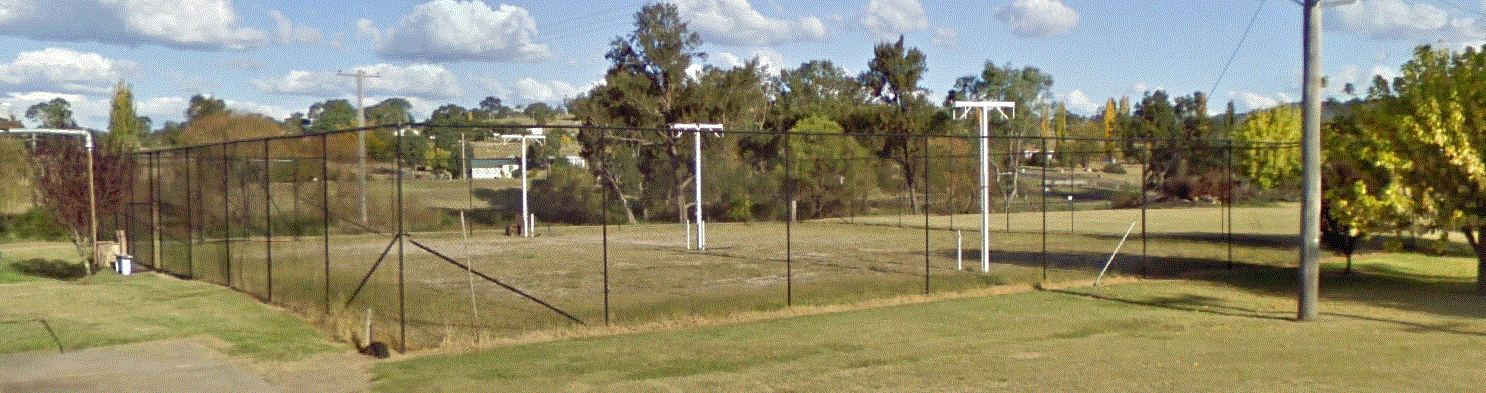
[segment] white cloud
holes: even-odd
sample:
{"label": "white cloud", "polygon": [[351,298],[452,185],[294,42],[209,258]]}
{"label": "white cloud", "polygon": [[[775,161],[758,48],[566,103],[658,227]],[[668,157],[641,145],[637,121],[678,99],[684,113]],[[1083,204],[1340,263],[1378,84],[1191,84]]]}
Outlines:
{"label": "white cloud", "polygon": [[0,84],[6,89],[16,91],[48,91],[60,93],[106,94],[121,80],[131,75],[137,67],[136,63],[110,59],[96,53],[88,53],[58,48],[47,48],[43,50],[19,53],[13,62],[6,64],[0,64]]}
{"label": "white cloud", "polygon": [[1475,42],[1486,39],[1486,19],[1470,16],[1452,15],[1449,11],[1425,2],[1398,0],[1361,0],[1356,3],[1333,7],[1330,15],[1334,15],[1326,24],[1327,28],[1365,34],[1376,40],[1406,40],[1424,43],[1444,42],[1448,43]]}
{"label": "white cloud", "polygon": [[996,19],[1007,24],[1010,32],[1018,36],[1032,38],[1043,38],[1057,36],[1068,33],[1078,22],[1080,18],[1078,13],[1058,0],[1017,0],[1010,4],[999,8],[995,15]]}
{"label": "white cloud", "polygon": [[1243,91],[1245,92],[1229,92],[1230,100],[1234,102],[1236,111],[1243,112],[1270,108],[1284,104],[1296,102],[1295,98],[1291,95],[1283,92],[1280,92],[1268,95],[1258,93]]}
{"label": "white cloud", "polygon": [[182,117],[184,112],[188,105],[188,100],[182,97],[174,96],[172,97],[156,97],[142,98],[136,97],[135,108],[138,115],[150,117],[154,122],[156,127],[162,125],[166,119],[178,119]]}
{"label": "white cloud", "polygon": [[270,10],[269,15],[275,24],[278,41],[280,44],[289,45],[297,44],[302,45],[315,45],[325,42],[323,35],[318,29],[311,27],[300,25],[297,26],[284,15],[280,12],[276,10]]}
{"label": "white cloud", "polygon": [[525,100],[540,102],[557,102],[575,96],[581,92],[581,91],[570,84],[558,81],[539,82],[531,78],[527,78],[517,82],[515,90],[515,98]]}
{"label": "white cloud", "polygon": [[934,46],[944,48],[949,48],[958,45],[958,41],[959,33],[955,30],[944,28],[935,28],[931,43]]}
{"label": "white cloud", "polygon": [[[425,64],[417,64],[406,66],[398,66],[387,64],[378,64],[359,68],[369,74],[378,76],[364,79],[364,90],[369,94],[383,94],[391,96],[405,96],[438,99],[456,98],[462,95],[457,76],[441,65]],[[271,80],[265,79],[254,79],[249,82],[264,92],[279,94],[301,95],[323,97],[355,92],[355,80],[351,77],[342,76],[337,72],[321,72],[298,70],[291,70],[283,77]]]}
{"label": "white cloud", "polygon": [[0,2],[0,35],[13,36],[43,41],[96,42],[133,46],[143,44],[150,44],[179,49],[198,50],[244,50],[264,46],[268,36],[259,30],[237,26],[238,17],[228,0],[12,0]]}
{"label": "white cloud", "polygon": [[602,82],[594,82],[581,86],[575,86],[569,83],[555,80],[543,82],[530,78],[519,80],[509,87],[490,76],[475,78],[476,84],[487,92],[484,96],[493,96],[509,102],[519,102],[523,101],[556,103],[589,91]]}
{"label": "white cloud", "polygon": [[289,109],[274,105],[243,101],[223,100],[226,107],[236,112],[247,112],[265,115],[275,119],[282,119],[286,118],[294,111]]}
{"label": "white cloud", "polygon": [[801,41],[821,41],[826,38],[827,32],[820,18],[812,16],[803,17],[792,21],[764,16],[752,7],[748,0],[681,0],[676,2],[679,13],[683,20],[688,21],[688,26],[698,33],[709,43],[734,46],[768,46]]}
{"label": "white cloud", "polygon": [[380,42],[382,39],[382,33],[371,20],[364,18],[356,20],[356,38],[359,40],[370,40],[374,42]]}
{"label": "white cloud", "polygon": [[1073,113],[1086,116],[1094,114],[1103,108],[1104,103],[1093,100],[1085,93],[1080,90],[1075,89],[1067,93],[1062,100],[1065,104],[1067,110]]}
{"label": "white cloud", "polygon": [[1343,66],[1335,73],[1327,77],[1327,89],[1329,94],[1343,96],[1346,84],[1351,83],[1354,88],[1353,95],[1364,96],[1370,87],[1375,76],[1380,76],[1390,82],[1398,75],[1398,71],[1392,67],[1381,65],[1375,65],[1365,70],[1360,66],[1353,64],[1348,64]]}
{"label": "white cloud", "polygon": [[929,20],[919,0],[872,0],[867,4],[866,13],[859,21],[863,27],[880,39],[890,39],[908,32],[923,30],[929,28]]}
{"label": "white cloud", "polygon": [[405,16],[384,37],[379,54],[386,59],[420,60],[434,62],[475,61],[535,61],[552,56],[547,45],[534,43],[532,39],[537,33],[534,20],[525,8],[503,4],[495,10],[483,2],[475,1],[436,0],[416,6],[411,14]]}

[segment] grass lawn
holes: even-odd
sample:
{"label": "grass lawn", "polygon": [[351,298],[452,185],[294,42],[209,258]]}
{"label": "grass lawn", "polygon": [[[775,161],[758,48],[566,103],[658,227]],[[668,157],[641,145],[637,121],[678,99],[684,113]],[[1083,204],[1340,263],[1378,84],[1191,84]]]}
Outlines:
{"label": "grass lawn", "polygon": [[[291,360],[344,347],[300,319],[262,304],[248,296],[208,283],[182,280],[151,274],[122,277],[107,272],[82,279],[68,281],[34,277],[17,272],[11,265],[13,253],[7,252],[0,273],[0,299],[6,299],[0,310],[0,321],[23,321],[15,323],[0,323],[0,353],[56,349],[55,342],[35,319],[46,319],[66,350],[207,334],[230,344],[225,351],[230,354],[268,360]],[[64,251],[70,252],[70,245],[65,245]]]}
{"label": "grass lawn", "polygon": [[1322,319],[1317,322],[1294,322],[1293,269],[1257,267],[1196,280],[1149,281],[1110,287],[1039,291],[678,330],[585,338],[515,346],[459,355],[428,355],[377,366],[377,389],[393,391],[1073,391],[1473,391],[1486,383],[1486,375],[1474,371],[1486,360],[1486,319],[1479,297],[1470,294],[1470,258],[1369,253],[1359,258],[1357,276],[1328,272],[1323,279]]}

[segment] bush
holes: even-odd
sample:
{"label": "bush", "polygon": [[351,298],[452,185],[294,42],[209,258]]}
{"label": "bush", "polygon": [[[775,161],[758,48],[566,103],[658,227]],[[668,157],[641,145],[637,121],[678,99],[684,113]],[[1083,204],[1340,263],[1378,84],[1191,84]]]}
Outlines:
{"label": "bush", "polygon": [[1123,174],[1127,173],[1123,165],[1116,163],[1109,163],[1102,168],[1103,173],[1116,174]]}
{"label": "bush", "polygon": [[29,239],[55,241],[67,239],[67,230],[54,222],[49,215],[46,209],[37,207],[29,210],[23,214],[14,216],[0,216],[0,237],[12,239]]}
{"label": "bush", "polygon": [[600,222],[602,215],[602,197],[599,192],[597,180],[586,169],[566,166],[554,166],[547,177],[533,182],[531,199],[533,211],[541,221],[575,224],[587,224]]}

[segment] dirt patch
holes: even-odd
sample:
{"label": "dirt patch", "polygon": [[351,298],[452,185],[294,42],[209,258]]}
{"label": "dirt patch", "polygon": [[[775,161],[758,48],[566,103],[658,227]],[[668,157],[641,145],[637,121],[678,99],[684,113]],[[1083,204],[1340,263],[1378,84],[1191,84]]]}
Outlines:
{"label": "dirt patch", "polygon": [[146,391],[153,392],[362,392],[370,391],[371,360],[353,352],[325,353],[298,361],[280,362],[230,357],[222,352],[231,345],[211,336],[202,336],[85,349],[63,353],[44,351],[0,355],[0,392]]}

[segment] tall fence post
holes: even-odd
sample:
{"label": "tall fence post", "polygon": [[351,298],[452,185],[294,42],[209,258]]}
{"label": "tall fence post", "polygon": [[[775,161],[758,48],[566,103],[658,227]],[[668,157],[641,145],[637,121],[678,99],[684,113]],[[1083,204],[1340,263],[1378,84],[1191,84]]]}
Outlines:
{"label": "tall fence post", "polygon": [[1048,277],[1048,253],[1047,230],[1047,194],[1049,189],[1048,174],[1048,167],[1051,163],[1052,158],[1048,151],[1048,145],[1047,141],[1048,137],[1044,135],[1041,138],[1040,162],[1041,166],[1041,174],[1038,187],[1040,195],[1041,205],[1041,244],[1042,248],[1041,257],[1041,266],[1042,282],[1046,282]]}
{"label": "tall fence post", "polygon": [[266,273],[265,296],[269,303],[273,303],[273,228],[271,190],[272,165],[269,156],[270,141],[266,139],[263,143],[263,180],[262,184],[264,192],[263,211],[263,218],[265,238]]}
{"label": "tall fence post", "polygon": [[226,285],[230,288],[236,288],[232,279],[231,232],[231,221],[229,172],[229,168],[232,166],[228,159],[229,149],[230,144],[225,143],[221,145],[221,160],[220,164],[222,181],[222,213],[224,254],[225,277]]}
{"label": "tall fence post", "polygon": [[321,186],[321,201],[323,269],[322,274],[324,289],[324,312],[327,317],[331,316],[330,249],[330,224],[331,220],[329,208],[330,203],[328,190],[329,186],[328,168],[329,164],[328,135],[320,134],[321,168],[320,180]]}
{"label": "tall fence post", "polygon": [[793,304],[792,282],[793,278],[792,259],[792,227],[794,219],[793,208],[795,200],[793,178],[794,173],[793,164],[792,140],[794,136],[790,131],[784,131],[785,171],[784,183],[786,194],[785,206],[786,212],[786,236],[785,240],[786,252],[786,306],[790,308]]}
{"label": "tall fence post", "polygon": [[[610,278],[608,222],[609,212],[608,192],[604,186],[605,179],[599,178],[599,190],[602,207],[601,221],[602,255],[602,295],[604,320],[607,327],[611,322],[610,297]],[[608,135],[608,129],[600,129],[600,166],[606,174],[613,169],[609,167]],[[621,198],[621,208],[627,209],[626,205]]]}
{"label": "tall fence post", "polygon": [[[405,241],[403,184],[404,170],[404,130],[399,128],[396,132],[396,168],[397,218],[398,278],[399,328],[399,341],[402,352],[407,352],[406,332],[407,328],[405,289],[405,258],[404,245]],[[528,231],[524,227],[522,231]]]}
{"label": "tall fence post", "polygon": [[922,182],[922,198],[921,208],[923,209],[924,219],[924,285],[923,292],[927,296],[930,292],[930,223],[929,200],[930,191],[929,142],[929,136],[924,135],[920,137],[921,146],[922,164],[921,174]]}

